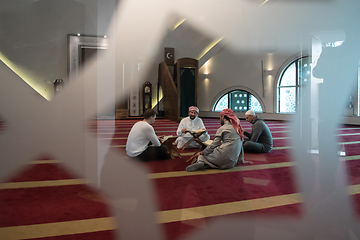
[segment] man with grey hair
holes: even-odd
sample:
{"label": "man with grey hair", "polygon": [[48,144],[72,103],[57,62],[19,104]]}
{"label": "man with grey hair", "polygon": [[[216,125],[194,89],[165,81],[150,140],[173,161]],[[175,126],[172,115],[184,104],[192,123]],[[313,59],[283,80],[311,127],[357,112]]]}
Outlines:
{"label": "man with grey hair", "polygon": [[244,134],[246,137],[244,141],[244,151],[246,152],[263,153],[267,153],[271,151],[272,149],[273,143],[273,139],[270,131],[267,125],[265,124],[263,119],[259,118],[252,110],[248,110],[245,114],[245,117],[246,121],[253,124],[251,133],[244,131]]}

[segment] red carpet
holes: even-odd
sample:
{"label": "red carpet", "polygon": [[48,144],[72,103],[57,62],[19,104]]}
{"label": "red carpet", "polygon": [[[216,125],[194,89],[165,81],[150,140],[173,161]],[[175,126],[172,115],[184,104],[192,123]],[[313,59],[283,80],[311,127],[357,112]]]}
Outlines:
{"label": "red carpet", "polygon": [[[294,181],[291,167],[280,167],[282,168],[263,169],[252,171],[246,171],[226,172],[214,174],[161,178],[153,180],[156,187],[160,211],[190,208],[232,202],[289,194],[298,192]],[[168,239],[177,239],[187,232],[212,219],[222,217],[220,216],[198,220],[192,220],[167,223],[163,224]],[[183,172],[188,164],[186,161],[191,156],[184,156],[181,158],[176,158],[172,160],[148,162],[143,164],[148,167],[149,171],[153,173],[174,172]],[[253,161],[254,165],[289,162],[291,160],[289,156],[289,150],[285,149],[271,151],[269,154],[245,154],[246,160]],[[283,215],[297,217],[301,214],[301,204],[292,204],[279,207],[271,207],[259,210],[251,211],[254,215],[264,216]],[[116,124],[116,130],[110,145],[116,146],[119,150],[125,152],[126,137],[132,126],[136,120],[131,123],[127,122]],[[157,119],[153,126],[157,135],[176,135],[176,131],[178,124],[164,119]],[[288,126],[282,122],[269,122],[269,128],[274,132],[274,137],[284,137],[288,136]],[[219,119],[203,119],[209,134],[213,137],[220,125]],[[97,129],[99,138],[106,138],[106,123],[104,121]],[[289,146],[289,140],[287,138],[274,140],[274,147]],[[244,130],[251,131],[251,124],[243,122]],[[252,179],[265,183],[265,185],[260,185],[256,183],[252,183]],[[196,150],[179,151],[183,153],[195,152]],[[239,213],[242,214],[249,214],[249,212]],[[235,213],[230,215],[239,215]]]}
{"label": "red carpet", "polygon": [[[72,221],[77,220],[92,219],[110,217],[109,209],[105,199],[88,186],[84,184],[70,185],[60,186],[32,187],[9,189],[0,189],[0,228],[29,225]],[[34,182],[53,180],[71,180],[76,178],[64,170],[58,163],[41,163],[41,159],[38,164],[29,164],[27,168],[20,172],[13,178],[6,182],[11,183]],[[94,239],[115,239],[115,233],[112,230],[72,235],[59,236],[39,239],[53,239],[60,240],[77,239],[81,240]]]}
{"label": "red carpet", "polygon": [[[287,194],[296,193],[290,168],[275,168],[277,169],[242,172],[226,172],[218,174],[214,174],[180,177],[175,177],[163,179],[156,179],[155,181],[158,192],[160,206],[160,210],[164,210],[185,208],[232,202]],[[267,185],[257,185],[245,182],[247,178],[268,180]]]}
{"label": "red carpet", "polygon": [[115,237],[112,231],[101,231],[99,232],[95,232],[79,234],[70,235],[62,236],[49,237],[41,238],[30,238],[33,240],[108,240],[115,239]]}
{"label": "red carpet", "polygon": [[[279,121],[267,121],[274,138],[274,150],[267,154],[245,154],[245,160],[252,161],[252,165],[244,165],[238,164],[233,171],[201,171],[205,174],[198,174],[190,175],[185,172],[186,161],[196,149],[180,151],[184,156],[180,158],[143,163],[148,169],[150,173],[149,177],[156,188],[159,211],[177,210],[213,206],[224,203],[232,203],[294,194],[299,192],[298,185],[294,176],[295,165],[291,158],[290,149],[282,147],[290,147],[289,130],[289,124]],[[83,184],[71,184],[62,186],[37,187],[0,190],[0,228],[25,225],[88,219],[94,219],[112,216],[105,199],[94,190]],[[302,208],[301,203],[291,203],[279,206],[264,206],[258,209],[251,209],[216,216],[190,220],[181,220],[161,223],[168,240],[179,239],[195,229],[203,228],[211,221],[225,217],[235,217],[242,215],[257,217],[289,216],[295,218],[302,215]],[[58,162],[29,164],[24,170],[7,182],[17,183],[54,180],[72,180],[77,178],[69,171],[64,169]],[[339,139],[343,144],[347,157],[356,156],[346,162],[350,186],[360,184],[360,155],[360,141],[360,127],[344,126],[338,129]],[[88,122],[91,132],[103,141],[109,141],[112,147],[125,152],[126,138],[133,124],[140,120],[116,120],[114,134],[111,130],[115,121],[109,120]],[[78,234],[40,238],[46,240],[81,239],[115,239],[113,230]],[[158,135],[175,135],[178,123],[163,119],[157,119],[154,125],[155,130]],[[203,119],[209,133],[213,137],[220,124],[219,119]],[[360,217],[360,194],[353,194],[354,210]],[[243,129],[251,132],[251,124],[242,120]],[[169,176],[156,175],[168,172]],[[0,132],[2,127],[0,122]]]}

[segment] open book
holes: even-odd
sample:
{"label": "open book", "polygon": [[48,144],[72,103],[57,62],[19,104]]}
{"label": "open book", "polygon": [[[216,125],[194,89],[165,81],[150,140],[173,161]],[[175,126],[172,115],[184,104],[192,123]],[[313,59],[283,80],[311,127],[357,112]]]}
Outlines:
{"label": "open book", "polygon": [[188,130],[185,132],[188,132],[196,138],[200,137],[205,131],[206,133],[206,130],[200,129],[201,130],[196,130],[192,131]]}
{"label": "open book", "polygon": [[204,142],[203,143],[207,146],[208,146],[214,141],[212,140],[208,140]]}
{"label": "open book", "polygon": [[164,136],[162,140],[162,142],[164,142],[168,139],[174,136],[170,135],[168,136]]}

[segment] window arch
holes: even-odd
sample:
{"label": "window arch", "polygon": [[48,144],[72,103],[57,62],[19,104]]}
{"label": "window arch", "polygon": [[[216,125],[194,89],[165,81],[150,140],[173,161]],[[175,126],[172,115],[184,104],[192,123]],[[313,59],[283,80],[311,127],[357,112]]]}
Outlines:
{"label": "window arch", "polygon": [[227,92],[218,98],[213,106],[212,112],[213,111],[219,112],[224,109],[229,108],[233,110],[235,112],[245,112],[248,110],[252,110],[255,112],[263,112],[262,107],[258,99],[252,94],[247,91],[238,89]]}
{"label": "window arch", "polygon": [[310,67],[311,59],[309,56],[303,56],[305,57],[298,58],[289,63],[284,69],[281,73],[278,81],[277,88],[277,113],[295,113],[299,100],[300,91],[302,86],[308,82],[311,78],[311,65]]}

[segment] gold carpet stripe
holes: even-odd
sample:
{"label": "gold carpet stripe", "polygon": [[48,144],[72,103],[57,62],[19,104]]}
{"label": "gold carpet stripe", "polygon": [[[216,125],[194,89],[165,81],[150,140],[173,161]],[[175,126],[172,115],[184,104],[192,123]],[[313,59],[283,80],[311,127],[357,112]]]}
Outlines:
{"label": "gold carpet stripe", "polygon": [[[198,219],[206,218],[251,211],[300,203],[302,202],[300,193],[295,193],[293,194],[283,195],[264,198],[255,199],[226,203],[209,205],[205,206],[181,209],[162,211],[156,212],[159,224],[167,223]],[[108,217],[104,218],[101,218],[52,223],[30,225],[0,228],[0,233],[1,239],[8,240],[29,239],[51,237],[65,235],[69,235],[111,230],[116,229],[115,221],[115,217]],[[354,185],[348,187],[349,194],[360,194],[360,185]]]}
{"label": "gold carpet stripe", "polygon": [[[106,135],[113,134],[124,134],[128,135],[130,130],[128,131],[124,131],[108,132],[98,132],[97,135],[106,134]],[[165,131],[156,131],[157,135],[160,135],[157,133],[168,133],[171,131],[167,131],[163,130]],[[171,135],[171,134],[172,133],[168,134]]]}
{"label": "gold carpet stripe", "polygon": [[356,185],[352,185],[347,187],[349,195],[360,194],[360,184]]}
{"label": "gold carpet stripe", "polygon": [[157,213],[158,221],[160,223],[166,223],[182,221],[198,219],[225,215],[251,211],[268,208],[282,206],[299,203],[301,202],[301,195],[297,193],[292,194],[263,198],[234,202],[219,204],[210,205],[198,207],[189,208],[163,211]]}
{"label": "gold carpet stripe", "polygon": [[39,181],[20,182],[16,182],[4,183],[0,184],[0,189],[12,189],[27,188],[46,187],[60,186],[75,185],[86,184],[86,181],[83,179],[67,179],[63,180],[59,180]]}
{"label": "gold carpet stripe", "polygon": [[[294,204],[302,202],[300,193],[296,193],[292,194],[284,195],[256,199],[219,204],[210,205],[198,207],[171,210],[158,212],[157,215],[159,223],[166,223],[182,221],[198,219],[209,217],[220,216],[228,214],[232,214],[251,211]],[[358,185],[347,186],[350,195],[356,194],[360,194],[360,184]]]}
{"label": "gold carpet stripe", "polygon": [[276,137],[278,138],[273,138],[273,140],[287,139],[290,139],[290,137]]}
{"label": "gold carpet stripe", "polygon": [[[118,125],[114,127],[112,126],[103,126],[96,128],[92,129],[95,130],[100,130],[117,129],[126,129],[128,128],[130,130],[134,124],[129,124],[125,125]],[[168,125],[169,126],[163,125],[159,126],[152,126],[155,128],[166,128],[177,129],[177,125],[172,125],[174,126]]]}
{"label": "gold carpet stripe", "polygon": [[0,228],[0,235],[2,240],[8,240],[29,239],[50,237],[68,235],[87,233],[103,231],[111,230],[116,229],[115,220],[113,217],[104,217],[106,218],[101,218],[81,220],[63,222],[40,224],[28,225],[9,227]]}
{"label": "gold carpet stripe", "polygon": [[[128,131],[120,131],[115,132],[109,132],[101,133],[99,132],[97,133],[98,135],[103,134],[127,134],[130,132]],[[156,133],[167,133],[170,131],[164,130],[156,130]],[[345,128],[343,129],[337,129],[340,130],[352,130],[356,129],[360,130],[360,128]],[[291,131],[272,131],[272,133],[286,133]],[[207,129],[210,130],[214,130],[214,131],[218,129]],[[352,135],[356,135],[354,134],[349,134]],[[246,131],[246,128],[245,129]]]}
{"label": "gold carpet stripe", "polygon": [[245,166],[235,167],[231,169],[225,170],[210,169],[201,171],[190,172],[182,171],[169,172],[153,173],[148,174],[148,178],[151,179],[167,178],[174,177],[194,176],[201,175],[215,174],[222,173],[233,172],[246,171],[261,170],[268,169],[285,167],[289,167],[294,166],[294,163],[290,162],[285,162],[281,163],[264,164],[256,165],[249,165]]}
{"label": "gold carpet stripe", "polygon": [[[125,125],[120,125],[113,127],[115,126],[98,126],[97,128],[93,128],[90,130],[99,130],[116,129],[124,129],[129,128],[129,129],[134,125],[132,124],[127,124]],[[174,126],[169,125],[167,126],[161,125],[163,126],[154,126],[153,125],[154,129],[159,128],[164,128],[177,129],[178,125],[172,125]],[[218,126],[206,127],[207,130],[216,130],[220,127],[220,123]],[[289,126],[276,126],[268,125],[269,128],[289,128]],[[251,126],[243,126],[243,129],[251,129]]]}
{"label": "gold carpet stripe", "polygon": [[283,146],[281,147],[273,147],[272,150],[277,150],[290,149],[294,147],[290,146]]}
{"label": "gold carpet stripe", "polygon": [[[272,150],[279,150],[290,149],[294,147],[292,146],[282,146],[280,147],[273,147]],[[339,142],[338,145],[344,145],[355,144],[359,144],[360,142],[360,141],[356,141],[352,142]],[[127,146],[125,145],[112,145],[109,147],[120,148],[124,148]]]}
{"label": "gold carpet stripe", "polygon": [[[293,147],[291,146],[283,146],[281,147],[273,147],[272,150],[278,150],[289,149]],[[124,148],[127,146],[125,145],[112,145],[109,147],[118,148]]]}
{"label": "gold carpet stripe", "polygon": [[271,133],[288,133],[290,131],[271,131]]}
{"label": "gold carpet stripe", "polygon": [[[128,134],[130,130],[128,131],[123,131],[107,132],[99,132],[95,133],[98,135],[105,134],[107,135],[112,134],[125,134],[129,135]],[[160,130],[155,130],[155,132],[159,135],[158,133],[167,133],[172,132],[174,131]],[[286,133],[290,131],[288,131],[274,131],[271,133]],[[215,129],[212,131],[216,131],[218,129]],[[248,130],[246,129],[245,129],[243,130]],[[211,130],[210,128],[209,130]]]}
{"label": "gold carpet stripe", "polygon": [[348,133],[346,134],[338,134],[335,136],[349,136],[356,135],[360,135],[360,133]]}
{"label": "gold carpet stripe", "polygon": [[360,155],[356,155],[352,156],[347,156],[345,157],[345,161],[354,160],[359,160],[360,159]]}
{"label": "gold carpet stripe", "polygon": [[[190,176],[199,175],[213,174],[229,172],[246,171],[260,170],[285,167],[291,167],[296,165],[292,162],[284,162],[282,163],[263,164],[255,165],[247,165],[231,168],[233,169],[224,170],[210,169],[202,171],[189,172],[183,171],[168,172],[156,173],[152,173],[148,174],[148,178],[151,179],[165,178],[176,177]],[[352,160],[360,160],[360,155],[355,155],[357,156],[349,156],[345,157],[346,162],[347,161]],[[193,153],[189,153],[187,154],[191,154]]]}
{"label": "gold carpet stripe", "polygon": [[33,160],[35,161],[30,161],[29,164],[47,164],[52,163],[50,164],[54,163],[58,163],[61,161],[57,160]]}
{"label": "gold carpet stripe", "polygon": [[[126,137],[118,137],[116,138],[99,138],[97,139],[104,140],[124,140],[128,138]],[[339,134],[335,136],[345,136],[356,135],[360,135],[360,133],[352,133],[348,134]],[[273,139],[275,140],[286,139],[290,139],[290,137],[274,137]],[[216,134],[209,134],[210,136],[214,136]]]}
{"label": "gold carpet stripe", "polygon": [[355,141],[351,142],[339,142],[338,144],[348,145],[349,144],[356,144],[360,143],[360,141]]}

